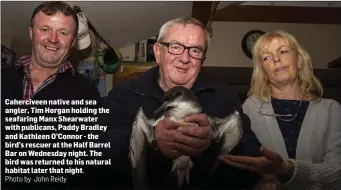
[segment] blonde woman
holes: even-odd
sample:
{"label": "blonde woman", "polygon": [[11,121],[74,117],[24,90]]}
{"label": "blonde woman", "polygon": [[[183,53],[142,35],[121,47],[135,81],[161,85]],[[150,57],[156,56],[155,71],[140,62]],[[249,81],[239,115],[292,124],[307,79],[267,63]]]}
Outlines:
{"label": "blonde woman", "polygon": [[227,155],[220,158],[226,163],[236,167],[265,173],[259,185],[266,189],[275,189],[280,186],[286,189],[315,189],[319,190],[336,189],[341,189],[341,107],[339,103],[331,99],[322,98],[323,91],[322,86],[318,79],[314,76],[310,57],[293,36],[283,31],[276,31],[265,34],[256,42],[253,51],[254,68],[248,98],[243,105],[244,112],[250,117],[251,127],[263,145],[261,149],[263,156],[256,158]]}

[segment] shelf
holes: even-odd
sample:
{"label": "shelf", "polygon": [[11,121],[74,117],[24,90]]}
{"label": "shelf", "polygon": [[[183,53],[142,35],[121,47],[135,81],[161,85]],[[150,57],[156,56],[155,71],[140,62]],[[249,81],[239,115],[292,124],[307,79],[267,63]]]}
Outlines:
{"label": "shelf", "polygon": [[142,62],[126,61],[122,61],[119,70],[114,74],[113,79],[113,86],[117,84],[120,81],[124,80],[137,78],[140,74],[153,67],[157,66],[158,65],[154,62]]}

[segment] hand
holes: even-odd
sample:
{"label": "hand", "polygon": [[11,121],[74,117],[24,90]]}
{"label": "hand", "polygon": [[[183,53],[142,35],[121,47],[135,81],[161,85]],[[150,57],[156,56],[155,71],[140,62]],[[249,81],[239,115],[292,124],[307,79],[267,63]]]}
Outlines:
{"label": "hand", "polygon": [[279,154],[268,149],[264,147],[261,147],[260,152],[264,155],[261,157],[255,157],[241,156],[225,155],[218,158],[227,164],[242,169],[246,169],[255,172],[261,173],[265,173],[277,175],[287,175],[290,171],[289,165],[288,164]]}
{"label": "hand", "polygon": [[260,175],[262,176],[261,177],[259,181],[254,188],[254,190],[276,190],[277,188],[277,179],[275,175],[272,175],[264,173]]}
{"label": "hand", "polygon": [[178,157],[182,155],[176,148],[175,136],[178,133],[176,129],[178,128],[179,124],[173,121],[172,121],[168,118],[163,118],[165,119],[161,120],[155,128],[155,140],[160,151],[163,155],[171,159]]}
{"label": "hand", "polygon": [[185,122],[191,123],[195,123],[192,125],[176,128],[178,132],[175,137],[176,145],[176,150],[177,150],[183,154],[189,156],[193,157],[198,156],[204,151],[208,148],[211,143],[213,132],[212,133],[212,128],[209,121],[207,116],[204,114],[193,114],[184,118]]}

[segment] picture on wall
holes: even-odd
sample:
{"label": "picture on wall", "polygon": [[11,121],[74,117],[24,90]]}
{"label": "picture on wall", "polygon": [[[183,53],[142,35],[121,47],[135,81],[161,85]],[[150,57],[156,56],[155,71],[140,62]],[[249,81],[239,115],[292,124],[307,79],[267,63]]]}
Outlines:
{"label": "picture on wall", "polygon": [[15,53],[8,48],[3,45],[1,45],[1,67],[2,69],[6,68],[11,67],[14,65],[15,59]]}

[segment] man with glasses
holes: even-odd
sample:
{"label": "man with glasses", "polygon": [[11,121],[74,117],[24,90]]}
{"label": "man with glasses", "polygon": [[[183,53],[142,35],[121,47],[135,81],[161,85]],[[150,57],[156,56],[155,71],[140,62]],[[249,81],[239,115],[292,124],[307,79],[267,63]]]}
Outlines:
{"label": "man with glasses", "polygon": [[165,23],[161,28],[157,41],[154,45],[154,52],[158,66],[151,69],[142,74],[137,80],[124,81],[112,89],[108,96],[106,107],[110,109],[110,113],[99,117],[100,124],[109,126],[104,139],[111,142],[112,148],[104,153],[112,159],[112,167],[110,171],[98,176],[104,181],[108,181],[117,188],[133,188],[132,175],[128,159],[130,134],[138,111],[141,106],[147,118],[157,118],[161,115],[154,115],[154,111],[164,103],[164,93],[176,86],[182,86],[192,90],[198,98],[203,108],[203,114],[196,114],[186,117],[185,121],[196,124],[200,127],[195,126],[179,127],[179,124],[167,118],[160,121],[155,128],[155,143],[148,148],[147,155],[147,175],[149,188],[168,189],[177,188],[177,177],[170,173],[172,166],[172,160],[182,155],[190,156],[194,163],[194,167],[191,173],[189,188],[231,188],[236,189],[251,188],[258,178],[256,174],[250,173],[222,164],[216,170],[212,171],[213,164],[217,159],[218,144],[212,142],[212,128],[207,116],[224,117],[237,110],[241,113],[244,126],[244,133],[240,144],[233,150],[232,154],[253,156],[258,154],[260,146],[255,136],[251,131],[248,118],[244,115],[237,95],[230,87],[220,84],[210,82],[199,74],[204,60],[210,39],[209,34],[204,26],[194,18],[178,18]]}

